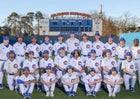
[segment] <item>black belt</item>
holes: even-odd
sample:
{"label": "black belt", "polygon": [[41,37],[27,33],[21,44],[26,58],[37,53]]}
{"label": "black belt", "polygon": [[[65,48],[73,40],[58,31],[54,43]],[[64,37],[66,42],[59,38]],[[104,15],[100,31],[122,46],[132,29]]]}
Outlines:
{"label": "black belt", "polygon": [[13,74],[7,74],[10,75],[15,75]]}
{"label": "black belt", "polygon": [[4,60],[0,59],[0,61],[7,61],[5,60]]}
{"label": "black belt", "polygon": [[132,74],[126,73],[124,74],[129,75],[130,75]]}
{"label": "black belt", "polygon": [[124,59],[118,59],[121,60],[126,60]]}
{"label": "black belt", "polygon": [[85,57],[89,55],[81,55]]}
{"label": "black belt", "polygon": [[26,55],[21,55],[17,54],[17,56],[24,57]]}
{"label": "black belt", "polygon": [[33,57],[34,59],[38,59],[38,57]]}
{"label": "black belt", "polygon": [[138,59],[133,59],[136,60],[140,60],[140,58],[136,58]]}

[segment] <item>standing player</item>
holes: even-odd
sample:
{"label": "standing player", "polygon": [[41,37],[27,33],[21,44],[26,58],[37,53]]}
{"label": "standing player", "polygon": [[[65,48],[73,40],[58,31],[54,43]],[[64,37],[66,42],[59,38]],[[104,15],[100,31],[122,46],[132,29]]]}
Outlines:
{"label": "standing player", "polygon": [[34,57],[34,52],[33,51],[29,51],[28,59],[26,59],[23,63],[23,68],[27,66],[29,67],[30,73],[32,76],[33,74],[33,78],[34,76],[37,84],[37,90],[40,91],[41,91],[40,88],[40,83],[39,79],[40,77],[39,72],[38,68],[39,69],[38,63],[33,59]]}
{"label": "standing player", "polygon": [[9,89],[9,90],[13,91],[14,89],[17,93],[18,91],[17,79],[18,79],[21,67],[19,62],[15,59],[16,57],[15,52],[13,50],[9,50],[11,51],[8,53],[8,59],[4,64],[4,70],[6,70],[7,76],[7,82]]}
{"label": "standing player", "polygon": [[69,58],[72,52],[73,51],[77,49],[79,49],[79,41],[76,37],[75,39],[75,35],[74,32],[71,32],[70,34],[70,38],[66,40],[66,43],[68,51],[68,56]]}
{"label": "standing player", "polygon": [[7,59],[8,59],[7,54],[9,51],[13,49],[11,45],[9,43],[9,37],[5,36],[3,38],[3,43],[0,44],[0,89],[4,88],[3,87],[3,83],[2,85],[3,79],[3,69],[2,71],[4,63]]}
{"label": "standing player", "polygon": [[80,42],[80,46],[82,57],[84,61],[84,66],[85,64],[85,63],[88,57],[88,53],[91,51],[92,47],[92,42],[88,40],[88,38],[87,34],[84,33],[82,36],[82,41]]}
{"label": "standing player", "polygon": [[139,80],[139,86],[140,84],[140,52],[139,39],[135,38],[137,39],[134,39],[134,43],[133,41],[134,45],[131,50],[132,51],[132,55],[133,59],[135,62],[138,70]]}
{"label": "standing player", "polygon": [[43,53],[43,58],[40,60],[39,65],[42,71],[42,73],[45,73],[46,71],[46,66],[48,66],[52,67],[52,72],[54,72],[54,64],[53,60],[49,57],[49,51],[48,50],[44,50]]}
{"label": "standing player", "polygon": [[114,66],[111,70],[111,74],[105,77],[104,82],[105,83],[106,83],[109,94],[109,97],[113,96],[111,97],[116,97],[116,95],[120,90],[120,86],[123,82],[123,81],[122,77],[118,74],[117,75],[117,70]]}
{"label": "standing player", "polygon": [[79,81],[78,75],[77,77],[73,72],[72,67],[73,66],[67,66],[67,70],[66,71],[67,73],[66,74],[62,76],[62,82],[65,90],[68,96],[75,96],[76,94]]}
{"label": "standing player", "polygon": [[55,56],[54,63],[56,67],[56,74],[59,81],[58,82],[58,86],[61,87],[62,86],[61,81],[61,77],[65,74],[66,70],[66,68],[69,64],[69,60],[68,56],[65,55],[65,48],[63,47],[62,46],[59,50],[59,55]]}
{"label": "standing player", "polygon": [[105,43],[105,49],[110,49],[112,53],[112,55],[110,56],[115,57],[116,55],[116,50],[117,44],[113,42],[113,35],[109,35],[108,38],[108,42]]}
{"label": "standing player", "polygon": [[39,60],[40,47],[38,43],[37,45],[37,37],[35,36],[31,36],[31,42],[33,43],[28,44],[27,47],[26,52],[29,53],[29,51],[33,51],[34,52],[34,56],[33,59],[38,62]]}
{"label": "standing player", "polygon": [[100,34],[97,30],[95,34],[95,40],[97,41],[94,41],[93,46],[93,48],[96,52],[96,56],[102,59],[103,53],[105,49],[104,43],[100,41]]}
{"label": "standing player", "polygon": [[53,52],[55,56],[58,55],[58,50],[62,47],[64,47],[67,52],[67,46],[63,41],[63,36],[64,35],[60,34],[58,36],[58,42],[56,42],[53,46]]}
{"label": "standing player", "polygon": [[135,92],[135,89],[134,89],[136,81],[136,68],[135,61],[132,60],[132,54],[129,52],[128,52],[125,54],[126,60],[122,62],[122,68],[124,75],[124,79],[125,89],[128,90],[129,90],[130,88],[131,92]]}
{"label": "standing player", "polygon": [[45,39],[44,37],[45,42],[40,45],[41,52],[43,53],[44,50],[48,50],[49,52],[49,57],[52,56],[53,46],[50,42],[49,40],[50,40],[48,35],[45,35]]}
{"label": "standing player", "polygon": [[121,65],[122,63],[125,59],[125,57],[124,57],[126,53],[126,52],[130,52],[130,49],[125,45],[125,41],[126,42],[124,38],[120,38],[118,47],[116,49],[116,54],[118,57],[118,71],[120,74],[121,70]]}
{"label": "standing player", "polygon": [[24,99],[27,98],[31,98],[32,93],[34,88],[35,83],[35,79],[30,73],[30,71],[28,67],[24,67],[23,70],[23,74],[19,77],[17,81],[19,85],[20,91]]}
{"label": "standing player", "polygon": [[23,41],[23,35],[22,34],[18,34],[17,38],[18,40],[13,46],[13,50],[14,50],[16,55],[16,59],[20,62],[21,65],[25,59],[26,45]]}
{"label": "standing player", "polygon": [[57,79],[56,77],[55,74],[51,73],[52,71],[51,72],[52,68],[51,66],[47,66],[46,69],[46,73],[42,74],[41,77],[41,83],[42,83],[46,93],[46,97],[50,97],[48,96],[54,97],[55,83],[56,85]]}
{"label": "standing player", "polygon": [[84,81],[86,92],[86,96],[92,95],[91,94],[91,92],[93,96],[97,96],[96,95],[99,90],[101,86],[101,82],[102,80],[100,75],[99,77],[98,73],[97,75],[94,68],[93,67],[89,69],[89,74],[83,79]]}

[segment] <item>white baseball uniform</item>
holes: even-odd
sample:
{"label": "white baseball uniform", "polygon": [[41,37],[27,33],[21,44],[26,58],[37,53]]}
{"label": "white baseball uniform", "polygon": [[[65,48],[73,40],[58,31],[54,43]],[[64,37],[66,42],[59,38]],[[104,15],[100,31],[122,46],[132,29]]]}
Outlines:
{"label": "white baseball uniform", "polygon": [[111,43],[107,42],[105,44],[105,49],[110,49],[112,54],[110,55],[113,57],[115,57],[116,53],[116,50],[117,44],[113,42],[114,43],[109,44]]}
{"label": "white baseball uniform", "polygon": [[21,67],[19,61],[18,61],[15,59],[12,61],[8,59],[4,64],[4,70],[6,70],[7,75],[8,73],[7,78],[7,82],[9,89],[10,90],[14,90],[14,88],[17,89],[18,87],[17,80],[19,76],[15,76],[14,74],[19,72],[18,71]]}

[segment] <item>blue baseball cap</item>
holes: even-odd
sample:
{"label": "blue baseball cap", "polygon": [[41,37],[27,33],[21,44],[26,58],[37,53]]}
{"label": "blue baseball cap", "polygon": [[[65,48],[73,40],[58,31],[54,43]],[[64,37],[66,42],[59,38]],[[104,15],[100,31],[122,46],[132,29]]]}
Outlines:
{"label": "blue baseball cap", "polygon": [[19,38],[23,38],[23,36],[20,32],[17,36]]}
{"label": "blue baseball cap", "polygon": [[14,50],[10,50],[9,53],[10,54],[15,54]]}
{"label": "blue baseball cap", "polygon": [[45,38],[49,38],[49,36],[47,35],[45,35]]}
{"label": "blue baseball cap", "polygon": [[76,48],[73,52],[74,53],[79,52]]}
{"label": "blue baseball cap", "polygon": [[117,68],[116,67],[112,67],[111,70],[112,71],[117,71]]}
{"label": "blue baseball cap", "polygon": [[131,52],[126,52],[125,56],[131,56],[132,58],[132,56]]}
{"label": "blue baseball cap", "polygon": [[87,38],[87,34],[85,33],[83,34],[82,35],[82,36],[86,36]]}
{"label": "blue baseball cap", "polygon": [[51,70],[53,68],[50,66],[46,66],[46,70]]}
{"label": "blue baseball cap", "polygon": [[7,36],[3,36],[3,40],[9,40],[9,37]]}
{"label": "blue baseball cap", "polygon": [[112,38],[113,40],[113,35],[108,35],[108,38]]}
{"label": "blue baseball cap", "polygon": [[136,38],[132,41],[138,41],[139,43],[139,39],[137,38]]}
{"label": "blue baseball cap", "polygon": [[28,66],[27,66],[23,68],[23,71],[27,71],[26,70],[30,71]]}
{"label": "blue baseball cap", "polygon": [[96,51],[93,49],[89,52],[91,53],[95,53],[96,55]]}
{"label": "blue baseball cap", "polygon": [[70,64],[69,67],[68,65],[66,69],[69,70],[67,69],[72,69],[72,66]]}
{"label": "blue baseball cap", "polygon": [[59,34],[58,37],[63,37],[63,35],[61,34]]}
{"label": "blue baseball cap", "polygon": [[124,41],[125,43],[125,39],[124,38],[120,38],[119,41]]}
{"label": "blue baseball cap", "polygon": [[70,31],[70,34],[75,34],[74,31]]}
{"label": "blue baseball cap", "polygon": [[44,54],[49,54],[49,51],[48,50],[44,50],[43,53]]}
{"label": "blue baseball cap", "polygon": [[38,37],[34,35],[30,37],[32,38],[31,39],[35,38],[36,40],[37,38]]}
{"label": "blue baseball cap", "polygon": [[95,73],[95,70],[92,66],[89,70],[89,72],[94,71]]}
{"label": "blue baseball cap", "polygon": [[60,47],[59,50],[60,51],[61,50],[65,50],[65,48],[64,47]]}
{"label": "blue baseball cap", "polygon": [[106,52],[107,53],[111,53],[111,50],[110,49],[106,49],[105,53]]}
{"label": "blue baseball cap", "polygon": [[100,36],[100,35],[99,31],[96,31],[95,34],[95,36]]}
{"label": "blue baseball cap", "polygon": [[34,56],[34,52],[33,51],[29,51],[28,55],[29,54],[33,54]]}

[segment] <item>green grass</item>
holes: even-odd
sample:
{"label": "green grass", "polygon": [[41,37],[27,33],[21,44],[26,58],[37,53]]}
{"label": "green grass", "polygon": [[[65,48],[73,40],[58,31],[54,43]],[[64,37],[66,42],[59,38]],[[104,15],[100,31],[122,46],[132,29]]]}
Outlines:
{"label": "green grass", "polygon": [[[108,93],[104,90],[102,89],[100,90],[102,91],[98,92],[97,97],[93,97],[93,96],[86,97],[84,91],[79,88],[78,87],[77,95],[74,97],[68,97],[64,92],[64,91],[56,87],[55,92],[54,91],[55,96],[52,98],[53,97],[47,98],[48,99],[87,99],[85,98],[90,99],[110,99],[112,98],[108,97]],[[122,84],[121,89],[121,90],[114,99],[139,99],[140,97],[140,86],[138,84],[137,82],[135,88],[136,88],[136,92],[134,93],[129,92],[131,91],[125,91],[124,87]],[[5,87],[6,85],[4,84],[4,89],[1,89],[0,92],[0,99],[22,99],[22,96],[19,94],[13,91],[9,91],[9,89]],[[46,99],[44,91],[42,92],[37,92],[37,91],[35,88],[32,96],[32,99]]]}

